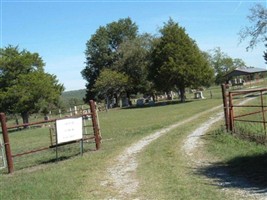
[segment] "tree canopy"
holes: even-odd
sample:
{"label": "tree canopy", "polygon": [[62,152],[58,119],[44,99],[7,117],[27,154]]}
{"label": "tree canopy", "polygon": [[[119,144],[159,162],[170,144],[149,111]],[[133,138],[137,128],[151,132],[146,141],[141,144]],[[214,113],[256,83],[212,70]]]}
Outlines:
{"label": "tree canopy", "polygon": [[[102,100],[104,98],[108,100],[115,96],[116,97],[121,95],[121,93],[126,91],[128,86],[129,78],[128,76],[120,72],[109,69],[105,69],[100,72],[100,75],[95,83],[93,91],[97,92],[97,96],[102,96]],[[118,102],[119,101],[115,102],[118,103]]]}
{"label": "tree canopy", "polygon": [[215,73],[215,82],[216,84],[220,84],[226,81],[226,79],[224,76],[229,72],[237,68],[247,68],[246,64],[245,63],[242,59],[234,58],[232,58],[225,53],[218,47],[217,47],[210,51],[208,59],[209,59],[210,64],[213,68]]}
{"label": "tree canopy", "polygon": [[149,85],[150,83],[147,78],[148,74],[148,65],[150,61],[149,57],[152,46],[153,37],[147,34],[138,36],[134,39],[125,41],[121,44],[118,50],[119,55],[119,59],[113,64],[113,69],[125,74],[129,77],[128,82],[128,86],[126,90],[127,95],[134,94],[140,92],[144,93],[148,92],[150,88]]}
{"label": "tree canopy", "polygon": [[241,30],[239,33],[240,37],[241,42],[242,41],[248,38],[250,38],[249,44],[247,47],[247,49],[255,47],[259,42],[266,42],[267,40],[267,10],[265,6],[261,4],[255,4],[250,10],[250,15],[247,16],[248,19],[251,25],[243,28]]}
{"label": "tree canopy", "polygon": [[26,50],[20,51],[18,47],[8,46],[8,47],[0,49],[0,112],[6,112],[11,114],[20,113],[23,119],[23,123],[28,123],[28,118],[30,113],[38,111],[43,111],[57,104],[61,94],[64,89],[63,85],[58,83],[56,76],[44,72],[44,63],[42,59],[38,53],[32,53]]}
{"label": "tree canopy", "polygon": [[209,85],[213,75],[213,71],[208,62],[205,58],[202,53],[197,46],[194,40],[193,40],[186,34],[185,29],[181,27],[171,19],[166,23],[165,23],[163,28],[160,30],[161,36],[155,45],[151,55],[152,61],[150,68],[150,78],[152,78],[156,85],[158,89],[165,91],[170,91],[175,87],[180,91],[181,97],[181,101],[185,101],[185,97],[184,95],[186,87],[194,87],[206,85]]}
{"label": "tree canopy", "polygon": [[245,27],[241,29],[239,33],[240,37],[240,41],[244,41],[245,39],[249,38],[249,44],[247,47],[247,51],[248,49],[252,49],[259,43],[265,43],[266,51],[264,52],[263,53],[263,57],[267,64],[267,10],[266,6],[265,6],[261,4],[256,4],[250,9],[250,13],[247,17],[251,25]]}
{"label": "tree canopy", "polygon": [[83,77],[87,82],[87,92],[85,100],[87,101],[91,99],[95,99],[96,95],[95,91],[93,89],[95,83],[100,74],[101,70],[108,68],[110,69],[119,58],[119,48],[122,43],[132,39],[136,38],[138,29],[135,23],[134,24],[129,17],[125,19],[121,19],[116,22],[109,23],[105,27],[101,26],[86,44],[86,49],[85,53],[86,59],[86,65],[85,69],[81,72]]}

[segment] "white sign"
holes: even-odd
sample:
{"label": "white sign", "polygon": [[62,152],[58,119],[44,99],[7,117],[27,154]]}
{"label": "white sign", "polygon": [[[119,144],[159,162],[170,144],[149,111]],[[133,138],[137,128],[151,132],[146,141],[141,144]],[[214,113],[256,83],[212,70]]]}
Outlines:
{"label": "white sign", "polygon": [[82,117],[78,118],[70,118],[66,119],[56,120],[57,141],[58,144],[61,143],[77,140],[82,139],[83,135],[83,128]]}

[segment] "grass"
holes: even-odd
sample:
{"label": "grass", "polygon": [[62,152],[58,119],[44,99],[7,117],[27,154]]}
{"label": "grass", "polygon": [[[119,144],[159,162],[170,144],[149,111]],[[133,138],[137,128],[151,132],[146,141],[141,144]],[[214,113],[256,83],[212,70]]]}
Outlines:
{"label": "grass", "polygon": [[[213,95],[213,99],[209,99],[209,90],[204,91],[204,96],[208,99],[200,100],[193,100],[184,104],[178,103],[163,106],[129,109],[111,110],[107,112],[100,113],[100,120],[103,142],[99,151],[88,151],[82,156],[70,156],[70,158],[56,163],[51,161],[48,165],[44,163],[34,167],[17,170],[11,175],[1,174],[0,199],[104,199],[110,196],[116,196],[118,191],[108,187],[100,186],[101,181],[105,180],[106,170],[114,162],[114,158],[126,147],[154,131],[192,116],[196,114],[207,110],[222,103],[220,87],[211,88]],[[141,186],[137,196],[143,199],[197,199],[225,199],[227,196],[219,191],[217,187],[210,184],[202,175],[196,174],[178,147],[182,145],[182,142],[186,135],[209,117],[208,114],[191,123],[183,125],[179,130],[175,130],[155,141],[145,149],[138,159],[140,163],[137,173]],[[11,142],[17,142],[23,145],[29,138],[25,134],[16,139],[12,138]],[[212,145],[212,136],[209,140]],[[43,157],[41,152],[38,157]],[[16,137],[15,133],[12,137]]]}
{"label": "grass", "polygon": [[[228,133],[226,133],[222,130],[216,130],[209,133],[206,138],[208,145],[206,145],[207,149],[206,149],[210,154],[214,155],[219,158],[220,158],[220,162],[210,168],[220,168],[228,171],[232,177],[237,179],[241,177],[246,181],[250,183],[249,186],[244,186],[251,189],[253,188],[257,190],[266,190],[267,186],[267,176],[266,178],[267,170],[267,151],[266,146],[257,144],[258,143],[241,140]],[[211,170],[213,169],[206,169]]]}

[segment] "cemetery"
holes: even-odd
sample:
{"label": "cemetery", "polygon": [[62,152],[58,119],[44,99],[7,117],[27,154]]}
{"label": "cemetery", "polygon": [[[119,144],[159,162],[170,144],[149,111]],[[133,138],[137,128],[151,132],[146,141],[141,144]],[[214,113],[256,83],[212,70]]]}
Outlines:
{"label": "cemetery", "polygon": [[267,9],[263,2],[227,1],[206,2],[160,1],[54,1],[1,1],[0,94],[0,180],[0,200],[33,199],[64,200],[69,199],[124,200],[133,199],[148,200],[183,199],[187,200],[228,199],[246,200],[255,199],[267,199],[267,46],[266,29]]}

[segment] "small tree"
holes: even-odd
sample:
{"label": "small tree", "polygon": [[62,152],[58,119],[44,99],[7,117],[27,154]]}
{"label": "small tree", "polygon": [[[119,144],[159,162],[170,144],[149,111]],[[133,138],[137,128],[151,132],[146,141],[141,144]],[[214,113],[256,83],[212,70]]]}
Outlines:
{"label": "small tree", "polygon": [[158,89],[165,91],[169,91],[177,87],[180,92],[180,97],[182,102],[186,101],[185,100],[185,88],[191,86],[195,87],[203,85],[208,85],[212,79],[213,75],[213,71],[208,62],[205,58],[202,53],[199,49],[194,41],[186,34],[185,29],[181,27],[171,19],[164,25],[164,26],[160,31],[161,35],[162,35],[156,43],[154,48],[152,52],[152,63],[150,67],[150,78],[152,78],[156,85]]}
{"label": "small tree", "polygon": [[98,98],[101,99],[105,98],[108,104],[109,99],[113,98],[114,96],[116,99],[116,106],[118,106],[118,98],[120,98],[121,94],[125,92],[126,91],[129,79],[129,77],[128,76],[116,71],[114,71],[110,69],[105,69],[101,71],[100,75],[97,80],[94,86],[94,92],[96,92]]}

